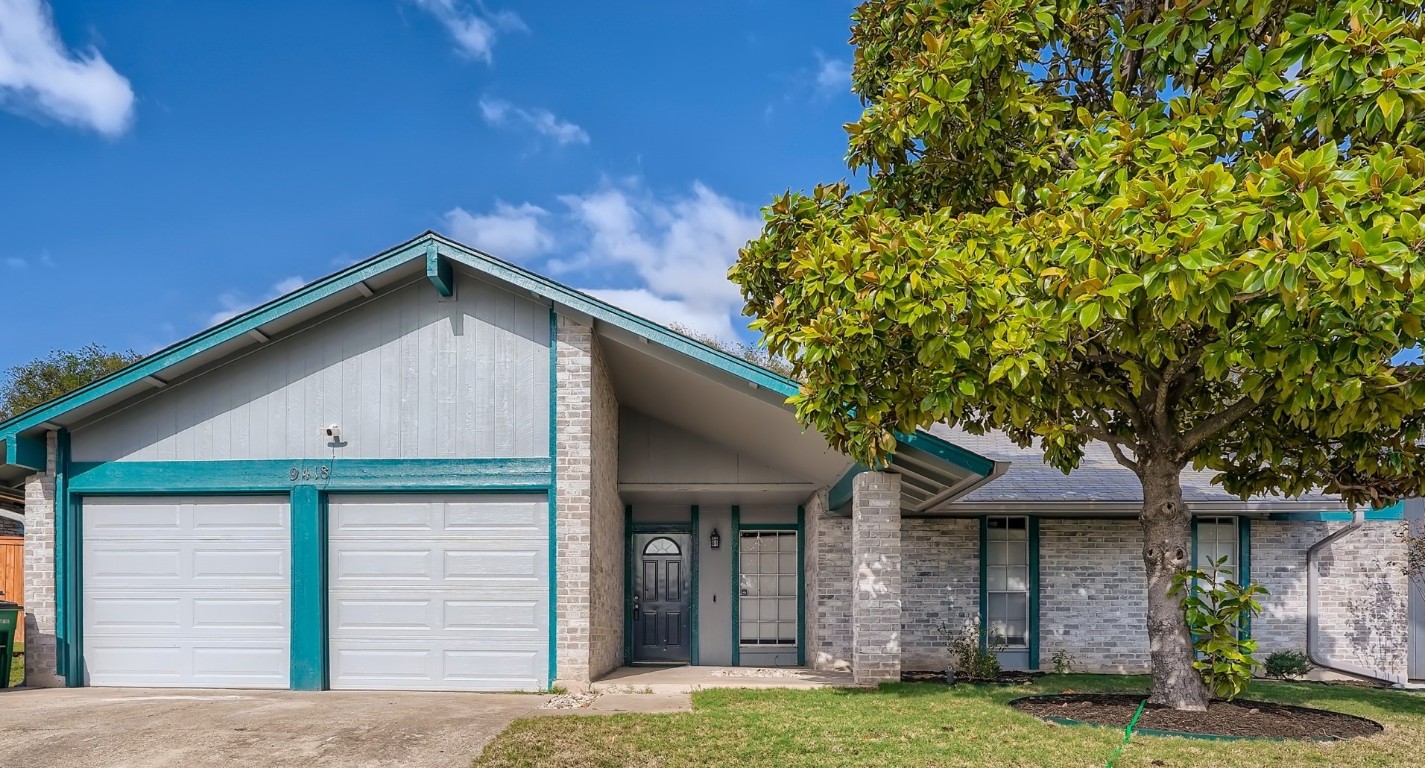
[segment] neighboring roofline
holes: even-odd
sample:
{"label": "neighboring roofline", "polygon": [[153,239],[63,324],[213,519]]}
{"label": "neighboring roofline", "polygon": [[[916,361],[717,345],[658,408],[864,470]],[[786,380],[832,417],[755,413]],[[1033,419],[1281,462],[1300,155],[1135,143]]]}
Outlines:
{"label": "neighboring roofline", "polygon": [[[963,501],[951,503],[932,510],[932,514],[975,516],[984,515],[1026,514],[1073,517],[1097,515],[1135,517],[1141,512],[1141,501],[1066,501],[1047,498],[997,501]],[[1341,501],[1277,499],[1253,499],[1245,501],[1232,499],[1187,501],[1187,506],[1194,515],[1246,515],[1269,516],[1279,519],[1301,519],[1314,515],[1334,516],[1343,514],[1349,519],[1348,507]],[[1368,513],[1368,518],[1373,520],[1398,519],[1399,511],[1397,505]]]}
{"label": "neighboring roofline", "polygon": [[[800,384],[731,354],[702,343],[574,289],[428,230],[422,235],[244,313],[161,350],[91,384],[0,423],[0,440],[7,444],[6,456],[0,458],[0,464],[13,464],[33,469],[37,442],[26,435],[71,410],[138,383],[192,357],[254,332],[276,319],[347,290],[370,292],[364,281],[411,261],[422,260],[439,290],[444,259],[450,259],[498,281],[526,290],[535,296],[590,318],[616,327],[787,398],[799,392]],[[926,432],[901,437],[909,444],[976,474],[988,474],[994,462]]]}

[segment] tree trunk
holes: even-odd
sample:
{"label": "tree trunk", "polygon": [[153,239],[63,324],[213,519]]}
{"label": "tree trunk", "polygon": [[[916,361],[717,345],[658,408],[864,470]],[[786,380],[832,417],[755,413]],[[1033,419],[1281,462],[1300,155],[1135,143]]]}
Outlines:
{"label": "tree trunk", "polygon": [[1191,565],[1191,514],[1183,500],[1180,481],[1181,467],[1146,462],[1140,469],[1144,503],[1141,515],[1144,538],[1143,557],[1147,579],[1147,628],[1149,639],[1152,681],[1150,703],[1167,706],[1181,710],[1202,711],[1206,709],[1210,696],[1197,670],[1193,669],[1194,653],[1191,636],[1182,607],[1182,595],[1170,596],[1174,575]]}

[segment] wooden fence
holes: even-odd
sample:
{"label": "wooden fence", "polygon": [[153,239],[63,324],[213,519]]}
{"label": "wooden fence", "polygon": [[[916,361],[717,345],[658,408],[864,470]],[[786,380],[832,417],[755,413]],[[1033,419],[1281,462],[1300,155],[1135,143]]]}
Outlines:
{"label": "wooden fence", "polygon": [[[1,600],[24,605],[24,571],[23,560],[24,542],[23,537],[13,537],[5,536],[0,538],[0,592],[4,592]],[[17,634],[16,642],[24,642],[24,623],[21,621]]]}

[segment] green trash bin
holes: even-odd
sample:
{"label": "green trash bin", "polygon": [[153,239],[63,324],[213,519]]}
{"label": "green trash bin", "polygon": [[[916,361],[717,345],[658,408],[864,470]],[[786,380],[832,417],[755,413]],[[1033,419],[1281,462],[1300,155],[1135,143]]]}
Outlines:
{"label": "green trash bin", "polygon": [[0,685],[0,689],[8,688],[11,682],[9,678],[14,652],[14,642],[23,606],[11,602],[0,600],[0,652]]}

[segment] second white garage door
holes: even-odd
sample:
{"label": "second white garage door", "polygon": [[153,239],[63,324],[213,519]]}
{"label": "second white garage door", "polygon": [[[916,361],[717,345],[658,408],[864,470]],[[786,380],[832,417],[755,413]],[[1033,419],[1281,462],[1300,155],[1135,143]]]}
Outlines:
{"label": "second white garage door", "polygon": [[534,690],[548,687],[549,587],[548,506],[544,495],[374,496],[334,496],[329,500],[330,686],[334,689],[437,690]]}

